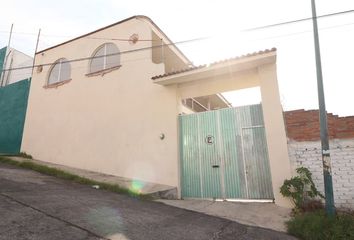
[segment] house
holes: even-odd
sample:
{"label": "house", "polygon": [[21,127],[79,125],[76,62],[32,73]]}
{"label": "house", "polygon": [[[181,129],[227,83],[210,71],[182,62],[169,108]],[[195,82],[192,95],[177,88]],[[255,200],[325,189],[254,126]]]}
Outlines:
{"label": "house", "polygon": [[0,81],[0,87],[2,87],[22,80],[31,78],[32,69],[27,66],[32,66],[33,62],[33,58],[13,48],[7,47],[3,47],[5,48],[0,49],[0,68],[1,72]]}
{"label": "house", "polygon": [[[289,202],[279,194],[279,188],[285,178],[290,178],[290,169],[284,125],[276,76],[276,49],[267,50],[203,66],[195,66],[149,18],[144,16],[134,16],[127,19],[36,53],[35,65],[29,98],[22,144],[22,150],[37,159],[118,176],[177,187],[179,197],[188,197],[232,199],[267,199],[283,206],[289,206]],[[260,85],[263,104],[232,109],[220,93]]]}

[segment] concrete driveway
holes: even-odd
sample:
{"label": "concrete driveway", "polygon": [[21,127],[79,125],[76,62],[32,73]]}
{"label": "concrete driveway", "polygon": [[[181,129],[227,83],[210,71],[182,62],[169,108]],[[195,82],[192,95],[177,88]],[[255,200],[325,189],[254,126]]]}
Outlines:
{"label": "concrete driveway", "polygon": [[243,225],[232,221],[170,206],[157,202],[139,200],[126,196],[106,191],[40,174],[29,170],[21,169],[0,163],[0,239],[116,239],[130,240],[141,239],[255,239],[296,239],[281,232]]}

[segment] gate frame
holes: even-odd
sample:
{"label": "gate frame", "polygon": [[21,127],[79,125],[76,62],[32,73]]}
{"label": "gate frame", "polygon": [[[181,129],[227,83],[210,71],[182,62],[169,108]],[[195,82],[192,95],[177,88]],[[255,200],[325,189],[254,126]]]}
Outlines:
{"label": "gate frame", "polygon": [[[269,157],[269,161],[272,179],[274,198],[277,205],[290,208],[292,205],[289,199],[283,197],[280,193],[280,188],[284,180],[291,178],[291,171],[287,145],[287,140],[283,116],[283,112],[280,100],[276,69],[276,48],[260,52],[200,67],[195,67],[185,71],[180,71],[173,74],[167,74],[161,77],[154,79],[154,83],[166,86],[174,86],[177,90],[177,99],[180,104],[180,109],[182,99],[215,94],[229,91],[255,87],[260,87],[264,120]],[[181,173],[179,168],[179,192],[181,188],[180,182],[181,180]],[[180,159],[178,164],[180,167]]]}
{"label": "gate frame", "polygon": [[[220,194],[217,198],[204,197],[203,180],[203,167],[209,167],[206,165],[202,164],[202,158],[206,153],[201,146],[204,141],[202,141],[203,136],[201,134],[201,115],[208,118],[208,112],[200,112],[179,116],[178,123],[179,128],[180,160],[180,165],[181,177],[180,181],[181,189],[181,196],[184,199],[193,199],[197,198],[206,199],[212,199],[232,201],[274,202],[274,194],[272,189],[271,198],[263,196],[265,198],[250,198],[252,189],[249,188],[248,180],[250,176],[255,176],[247,170],[248,162],[245,157],[245,147],[244,130],[257,129],[261,128],[265,132],[264,120],[262,110],[258,113],[261,113],[256,125],[249,125],[243,121],[239,122],[235,114],[246,114],[245,108],[249,110],[261,107],[263,106],[260,104],[253,104],[237,107],[233,107],[231,112],[233,117],[232,122],[233,126],[238,125],[233,133],[238,135],[241,139],[238,146],[237,142],[237,138],[230,138],[236,142],[232,143],[241,154],[242,158],[233,159],[242,164],[242,166],[236,174],[242,173],[239,177],[235,177],[240,181],[244,181],[245,187],[243,196],[233,197],[227,195],[226,184],[226,170],[225,165],[229,155],[224,155],[224,141],[223,134],[224,133],[221,123],[222,109],[212,110],[213,114],[209,116],[213,126],[212,128],[216,131],[214,136],[217,140],[217,144],[214,145],[217,149],[217,154],[213,157],[220,157],[220,166],[219,170],[220,178],[214,179],[220,190]],[[199,177],[193,178],[195,180],[200,182],[188,189],[188,193],[192,188],[196,195],[192,196],[182,196],[183,189],[187,185],[183,182],[191,177],[186,177],[186,173],[192,174],[190,171],[185,169],[185,164],[190,165],[191,161],[198,165]],[[265,175],[266,174],[270,178],[267,186],[272,187],[271,176],[270,171],[269,156],[267,151],[265,159],[267,167]],[[185,147],[184,142],[192,136],[196,137],[197,144],[193,144],[194,147]],[[193,160],[185,156],[190,154],[196,150],[199,156],[195,156]],[[199,185],[200,190],[199,194],[195,192],[195,187]],[[197,129],[190,129],[195,124],[197,124]],[[208,175],[209,180],[212,179],[212,175]],[[266,138],[263,145],[267,146]],[[189,130],[184,131],[185,128]],[[228,110],[227,115],[230,113]],[[190,122],[189,124],[184,121]],[[259,192],[257,193],[263,195]]]}

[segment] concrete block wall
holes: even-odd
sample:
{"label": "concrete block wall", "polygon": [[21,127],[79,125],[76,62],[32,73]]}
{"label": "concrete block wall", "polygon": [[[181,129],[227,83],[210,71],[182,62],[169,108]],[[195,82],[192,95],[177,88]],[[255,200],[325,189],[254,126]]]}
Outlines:
{"label": "concrete block wall", "polygon": [[[306,167],[312,172],[314,181],[319,191],[324,192],[323,168],[322,163],[319,121],[318,117],[319,115],[318,110],[312,110],[308,111],[302,110],[284,112],[288,141],[288,147],[293,175],[296,175],[296,168],[302,166]],[[348,117],[339,117],[332,114],[328,114],[328,122],[330,142],[330,149],[332,168],[332,176],[335,204],[337,208],[354,209],[354,116]]]}

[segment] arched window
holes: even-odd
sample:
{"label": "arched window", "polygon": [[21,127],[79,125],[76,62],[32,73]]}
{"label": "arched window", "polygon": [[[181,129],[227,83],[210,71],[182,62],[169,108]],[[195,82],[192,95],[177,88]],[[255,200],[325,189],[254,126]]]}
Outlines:
{"label": "arched window", "polygon": [[109,69],[115,67],[120,66],[120,56],[118,47],[115,44],[111,43],[106,43],[102,45],[95,51],[95,52],[90,63],[90,67],[89,72],[92,73],[107,69]]}
{"label": "arched window", "polygon": [[49,74],[48,81],[48,85],[49,85],[61,82],[66,80],[70,80],[71,72],[71,68],[70,64],[67,59],[63,58],[61,58],[55,62]]}

